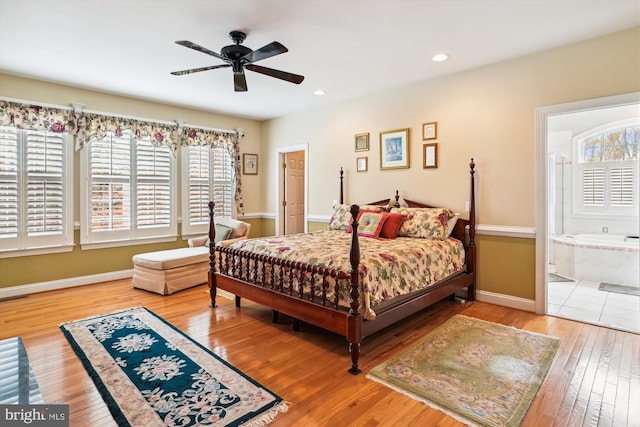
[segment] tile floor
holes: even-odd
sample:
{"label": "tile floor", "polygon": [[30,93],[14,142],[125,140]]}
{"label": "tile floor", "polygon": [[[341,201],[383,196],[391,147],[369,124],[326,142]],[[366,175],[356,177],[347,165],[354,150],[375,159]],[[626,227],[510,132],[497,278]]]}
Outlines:
{"label": "tile floor", "polygon": [[550,315],[637,333],[640,333],[640,296],[598,290],[600,283],[582,280],[580,281],[566,281],[560,282],[548,281],[548,314]]}

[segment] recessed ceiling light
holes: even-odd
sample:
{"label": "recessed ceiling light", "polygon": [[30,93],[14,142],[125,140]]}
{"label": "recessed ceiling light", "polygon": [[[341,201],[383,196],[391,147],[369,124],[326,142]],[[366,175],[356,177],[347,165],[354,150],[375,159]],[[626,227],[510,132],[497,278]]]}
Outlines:
{"label": "recessed ceiling light", "polygon": [[326,91],[321,89],[318,89],[314,91],[313,94],[317,96],[321,96],[326,94]]}
{"label": "recessed ceiling light", "polygon": [[432,59],[435,62],[440,62],[444,61],[448,59],[448,55],[443,53],[440,53],[433,56]]}

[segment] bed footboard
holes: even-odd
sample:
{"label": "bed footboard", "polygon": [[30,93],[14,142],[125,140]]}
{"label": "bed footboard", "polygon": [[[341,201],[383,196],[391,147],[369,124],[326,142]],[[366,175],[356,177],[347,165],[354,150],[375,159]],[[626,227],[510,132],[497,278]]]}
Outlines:
{"label": "bed footboard", "polygon": [[[353,374],[359,373],[358,362],[362,337],[362,327],[363,317],[359,311],[360,305],[359,274],[360,250],[357,232],[358,226],[357,220],[353,220],[350,256],[350,271],[346,272],[315,265],[292,261],[229,247],[212,246],[210,252],[209,284],[210,288],[211,308],[216,307],[217,289],[223,289],[236,295],[236,306],[239,298],[245,298],[302,321],[307,322],[347,337],[352,361],[349,371]],[[348,288],[349,309],[339,305],[340,290]],[[358,218],[359,208],[356,204],[349,208],[353,218]],[[209,230],[209,241],[215,241],[215,227],[211,226]],[[210,202],[210,223],[213,224],[213,213],[214,203]]]}

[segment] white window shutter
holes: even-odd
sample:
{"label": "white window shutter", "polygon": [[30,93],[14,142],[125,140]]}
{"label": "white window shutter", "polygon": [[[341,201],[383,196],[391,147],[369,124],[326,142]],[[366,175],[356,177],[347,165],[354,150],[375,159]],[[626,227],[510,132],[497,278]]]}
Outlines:
{"label": "white window shutter", "polygon": [[91,181],[90,194],[90,231],[129,230],[131,226],[130,216],[131,212],[131,150],[129,133],[119,137],[110,134],[100,141],[92,141],[89,147],[91,151],[89,172]]}
{"label": "white window shutter", "polygon": [[586,206],[604,206],[604,168],[585,168],[583,171],[583,204]]}
{"label": "white window shutter", "polygon": [[188,220],[190,225],[208,224],[209,220],[208,210],[209,194],[210,159],[209,148],[205,146],[188,146]]}
{"label": "white window shutter", "polygon": [[64,157],[63,146],[65,142],[64,135],[47,132],[27,132],[27,179],[26,196],[27,206],[26,210],[27,230],[29,236],[48,234],[62,234],[64,230],[64,202],[63,179]]}
{"label": "white window shutter", "polygon": [[136,222],[138,227],[142,228],[146,227],[167,226],[171,225],[171,154],[168,146],[156,147],[148,140],[137,140],[136,161]]}
{"label": "white window shutter", "polygon": [[0,129],[0,238],[13,238],[17,237],[19,223],[18,194],[18,176],[19,166],[18,133],[17,128],[1,126]]}
{"label": "white window shutter", "polygon": [[610,180],[609,184],[610,188],[610,202],[611,206],[622,207],[629,207],[633,206],[633,195],[634,187],[633,189],[634,172],[632,167],[619,167],[610,169]]}

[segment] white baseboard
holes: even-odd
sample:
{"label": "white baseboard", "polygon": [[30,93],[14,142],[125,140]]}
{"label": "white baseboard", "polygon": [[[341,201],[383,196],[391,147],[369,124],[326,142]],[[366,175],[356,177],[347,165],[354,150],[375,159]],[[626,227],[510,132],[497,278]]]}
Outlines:
{"label": "white baseboard", "polygon": [[133,276],[133,269],[111,272],[70,278],[50,281],[3,288],[0,288],[0,299],[26,295],[34,293],[48,291],[92,284],[108,281],[129,278]]}
{"label": "white baseboard", "polygon": [[[133,269],[77,277],[17,286],[5,288],[0,288],[0,299],[8,298],[42,292],[92,284],[108,281],[129,278],[133,275]],[[476,298],[480,301],[522,310],[526,311],[535,312],[535,301],[513,296],[485,291],[477,291]],[[221,295],[228,298],[232,295]]]}
{"label": "white baseboard", "polygon": [[535,312],[535,301],[533,300],[502,294],[478,290],[476,296],[478,301],[480,301],[526,311]]}

